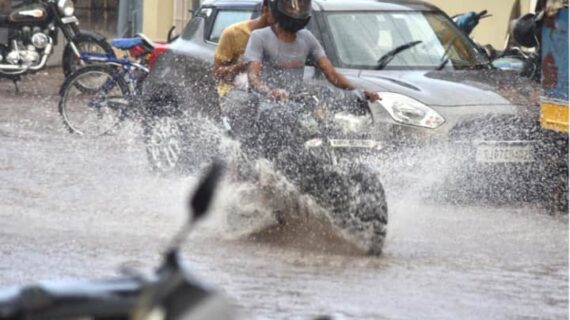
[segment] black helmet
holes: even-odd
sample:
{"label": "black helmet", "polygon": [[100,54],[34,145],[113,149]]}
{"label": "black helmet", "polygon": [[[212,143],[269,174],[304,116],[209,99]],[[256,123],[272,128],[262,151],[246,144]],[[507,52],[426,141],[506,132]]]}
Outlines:
{"label": "black helmet", "polygon": [[270,4],[271,12],[276,22],[286,31],[294,33],[304,28],[310,21],[312,10],[311,0],[269,0]]}

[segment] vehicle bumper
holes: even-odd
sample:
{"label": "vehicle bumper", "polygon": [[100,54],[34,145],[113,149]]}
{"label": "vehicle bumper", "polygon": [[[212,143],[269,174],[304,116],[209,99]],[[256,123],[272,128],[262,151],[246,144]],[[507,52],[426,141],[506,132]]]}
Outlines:
{"label": "vehicle bumper", "polygon": [[520,192],[533,189],[532,193],[547,193],[568,179],[568,135],[540,128],[538,117],[529,117],[529,115],[481,113],[464,117],[450,117],[444,125],[434,130],[402,125],[388,121],[380,122],[375,130],[388,148],[393,148],[390,152],[401,155],[396,161],[407,160],[409,169],[419,168],[421,170],[445,174],[445,183],[458,188],[482,189]]}

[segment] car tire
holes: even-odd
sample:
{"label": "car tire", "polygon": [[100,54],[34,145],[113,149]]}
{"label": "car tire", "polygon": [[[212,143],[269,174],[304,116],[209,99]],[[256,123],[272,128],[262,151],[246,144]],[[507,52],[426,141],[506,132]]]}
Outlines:
{"label": "car tire", "polygon": [[[174,113],[151,116],[147,117],[143,123],[143,129],[144,141],[147,157],[152,170],[162,176],[177,175],[190,175],[199,171],[214,158],[218,155],[218,147],[219,137],[216,133],[204,132],[204,128],[206,121],[202,121],[203,119],[181,113]],[[172,106],[166,106],[167,109]]]}

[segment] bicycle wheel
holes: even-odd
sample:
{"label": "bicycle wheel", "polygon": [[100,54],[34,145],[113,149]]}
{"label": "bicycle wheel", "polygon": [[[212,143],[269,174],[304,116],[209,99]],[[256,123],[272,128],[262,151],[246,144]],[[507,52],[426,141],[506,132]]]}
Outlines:
{"label": "bicycle wheel", "polygon": [[[70,75],[65,81],[60,92],[59,111],[64,123],[70,132],[82,135],[95,136],[107,134],[113,130],[124,118],[124,112],[128,107],[131,94],[127,82],[117,69],[110,66],[100,65],[90,65],[77,70]],[[89,86],[78,86],[79,83],[84,84],[88,82]]]}

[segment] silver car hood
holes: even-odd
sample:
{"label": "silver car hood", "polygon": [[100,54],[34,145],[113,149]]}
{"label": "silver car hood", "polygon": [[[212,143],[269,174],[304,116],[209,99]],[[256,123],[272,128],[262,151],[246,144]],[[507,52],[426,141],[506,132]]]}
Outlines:
{"label": "silver car hood", "polygon": [[373,90],[393,92],[405,95],[415,99],[429,106],[455,107],[470,106],[512,105],[532,107],[536,106],[540,93],[539,85],[510,71],[492,70],[439,71],[392,71],[388,70],[378,71],[345,70],[341,71],[359,85]]}

